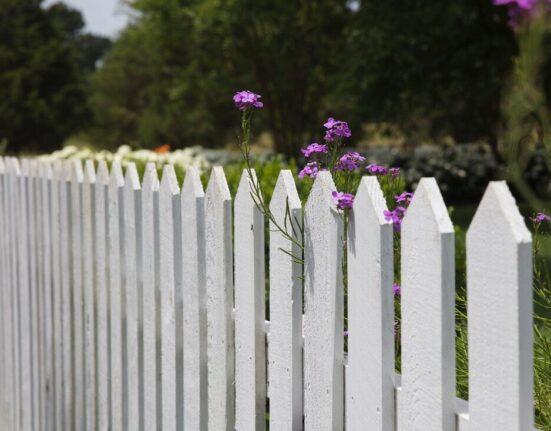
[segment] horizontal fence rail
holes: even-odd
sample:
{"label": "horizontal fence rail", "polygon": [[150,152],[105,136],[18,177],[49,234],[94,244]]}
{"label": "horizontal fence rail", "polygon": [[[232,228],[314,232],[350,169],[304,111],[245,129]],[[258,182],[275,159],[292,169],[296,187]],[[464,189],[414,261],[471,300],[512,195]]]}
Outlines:
{"label": "horizontal fence rail", "polygon": [[[335,186],[329,172],[320,172],[303,209],[290,171],[281,171],[269,207],[274,218],[265,219],[251,192],[258,178],[245,170],[233,200],[222,168],[214,168],[205,191],[197,170],[189,168],[181,188],[172,166],[165,166],[159,179],[155,165],[147,165],[141,182],[135,166],[73,161],[56,162],[0,157],[0,431],[69,431],[76,430],[297,431],[521,431],[534,430],[532,328],[532,239],[505,182],[490,183],[467,234],[467,266],[469,362],[469,401],[456,399],[454,229],[435,179],[421,180],[401,228],[401,376],[395,373],[395,332],[393,295],[394,259],[394,228],[385,218],[386,203],[376,177],[364,177],[360,183],[347,228],[330,195]],[[286,226],[300,242],[282,234],[276,226]]]}

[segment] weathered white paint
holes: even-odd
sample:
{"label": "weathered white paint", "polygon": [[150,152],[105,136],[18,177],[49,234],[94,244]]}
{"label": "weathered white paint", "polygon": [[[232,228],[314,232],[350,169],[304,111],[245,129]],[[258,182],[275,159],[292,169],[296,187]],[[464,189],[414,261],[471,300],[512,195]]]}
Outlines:
{"label": "weathered white paint", "polygon": [[109,334],[110,338],[110,399],[111,403],[110,418],[110,431],[123,431],[123,421],[124,413],[123,409],[125,396],[123,389],[123,351],[125,347],[123,343],[122,311],[123,297],[123,277],[121,269],[121,265],[124,254],[124,228],[123,224],[124,204],[124,178],[120,164],[115,161],[111,166],[108,193],[108,251],[110,318]]}
{"label": "weathered white paint", "polygon": [[54,429],[59,430],[63,429],[64,411],[63,348],[63,334],[62,317],[63,313],[62,302],[61,259],[61,207],[60,184],[62,182],[63,172],[61,161],[55,161],[53,168],[53,175],[51,185],[52,204],[51,209],[52,235],[52,255],[53,305],[53,323],[54,355],[53,362],[54,366],[55,400],[55,424]]}
{"label": "weathered white paint", "polygon": [[338,431],[344,429],[343,369],[344,342],[343,323],[344,318],[342,281],[343,219],[332,200],[331,193],[336,189],[330,174],[326,171],[318,173],[305,208],[305,285],[304,298],[305,302],[304,343],[304,399],[305,431]]}
{"label": "weathered white paint", "polygon": [[205,199],[206,261],[207,330],[208,384],[208,428],[214,430],[225,431],[234,431],[235,413],[234,375],[235,371],[233,308],[232,245],[232,226],[231,197],[222,167],[216,167],[212,170]]}
{"label": "weathered white paint", "polygon": [[207,367],[206,344],[207,331],[206,312],[206,298],[205,287],[206,277],[205,258],[204,193],[199,174],[196,168],[192,167],[187,169],[181,195],[182,256],[183,290],[183,359],[184,385],[183,389],[184,429],[207,431]]}
{"label": "weathered white paint", "polygon": [[251,171],[252,177],[245,168],[241,177],[234,204],[235,228],[234,266],[235,278],[235,343],[236,429],[243,431],[261,431],[266,429],[266,359],[265,336],[265,291],[264,248],[264,217],[252,198],[253,184],[257,182],[255,171]]}
{"label": "weathered white paint", "polygon": [[[173,166],[165,165],[163,171],[159,193],[160,246],[160,278],[161,300],[160,304],[161,318],[161,331],[162,335],[161,344],[162,402],[162,431],[172,431],[177,429],[177,413],[176,394],[177,390],[176,361],[176,295],[174,251],[175,236],[174,207],[179,200],[179,189]],[[180,214],[178,204],[178,216]]]}
{"label": "weathered white paint", "polygon": [[96,218],[95,203],[96,173],[92,160],[87,160],[85,164],[82,191],[82,242],[83,264],[82,270],[83,276],[84,328],[84,367],[85,401],[85,431],[96,431],[96,417],[97,413],[96,402],[97,387],[96,376],[96,356],[97,352],[95,344],[96,330],[95,332],[96,316],[95,308],[96,296],[95,291],[96,281],[94,268],[95,244],[95,222]]}
{"label": "weathered white paint", "polygon": [[124,238],[125,242],[124,251],[126,280],[125,281],[125,291],[126,305],[125,309],[126,323],[126,349],[123,353],[125,358],[123,362],[126,375],[126,417],[125,428],[129,430],[139,430],[141,413],[139,402],[140,387],[139,348],[139,300],[137,254],[138,235],[141,235],[141,192],[139,179],[135,164],[131,163],[126,167],[125,182],[124,226],[125,232]]}
{"label": "weathered white paint", "polygon": [[107,262],[108,256],[107,244],[108,240],[108,195],[109,173],[105,161],[100,161],[97,170],[95,189],[95,270],[96,296],[96,310],[97,316],[95,328],[97,342],[96,346],[97,358],[96,380],[97,384],[97,425],[100,431],[104,431],[109,429],[110,406],[109,401],[109,384],[110,380],[109,363],[110,359],[109,352],[109,291]]}
{"label": "weathered white paint", "polygon": [[445,205],[435,180],[431,178],[424,178],[419,183],[402,225],[402,268],[401,331],[403,396],[399,414],[399,429],[415,431],[455,431],[454,405],[455,401],[455,322],[454,303],[455,299],[454,266],[454,230]]}
{"label": "weathered white paint", "polygon": [[488,187],[467,234],[467,280],[469,304],[468,310],[469,332],[469,371],[470,431],[519,431],[534,427],[533,378],[532,277],[532,243],[531,236],[518,210],[516,203],[505,182],[492,182]]}
{"label": "weathered white paint", "polygon": [[17,195],[14,202],[17,207],[17,222],[18,228],[17,237],[18,281],[17,287],[19,302],[19,314],[20,334],[19,343],[20,347],[21,387],[21,431],[33,430],[33,410],[32,337],[31,312],[31,292],[29,268],[29,251],[28,247],[29,235],[28,186],[29,159],[22,159],[20,173],[17,178],[18,188]]}
{"label": "weathered white paint", "polygon": [[149,163],[146,167],[143,180],[142,191],[142,255],[143,259],[142,274],[143,285],[142,290],[143,328],[143,398],[141,407],[144,413],[144,430],[158,430],[160,424],[158,420],[161,414],[160,403],[161,396],[160,387],[160,346],[157,341],[157,334],[160,334],[158,289],[159,283],[159,210],[158,203],[159,183],[155,164]]}
{"label": "weathered white paint", "polygon": [[269,379],[268,386],[270,401],[270,431],[302,431],[303,417],[302,351],[302,265],[287,253],[301,259],[302,251],[299,245],[301,241],[302,215],[301,203],[296,188],[291,171],[283,170],[279,175],[270,204],[270,209],[277,223],[286,229],[298,243],[294,242],[287,238],[270,221],[270,327],[268,353],[268,372]]}
{"label": "weathered white paint", "polygon": [[74,400],[75,428],[81,430],[85,428],[85,414],[84,397],[85,385],[84,362],[84,341],[85,337],[84,328],[83,283],[83,276],[82,269],[84,256],[82,252],[83,228],[82,194],[84,175],[81,160],[75,160],[71,162],[70,175],[70,212],[72,232],[69,253],[72,258],[72,272],[71,287],[73,303],[73,329],[72,338],[74,385]]}
{"label": "weathered white paint", "polygon": [[370,431],[395,431],[394,381],[394,309],[392,285],[393,279],[393,227],[384,217],[384,212],[388,208],[376,177],[363,177],[360,183],[349,222],[348,243],[348,361],[346,372],[346,429],[350,431],[363,431],[366,424],[370,424]]}

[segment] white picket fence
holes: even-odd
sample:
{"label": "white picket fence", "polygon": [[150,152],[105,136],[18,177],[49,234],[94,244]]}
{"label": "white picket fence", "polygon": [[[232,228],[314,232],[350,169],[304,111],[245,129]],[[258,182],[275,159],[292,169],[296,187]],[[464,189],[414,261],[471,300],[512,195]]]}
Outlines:
{"label": "white picket fence", "polygon": [[[350,431],[528,431],[534,426],[532,348],[531,236],[505,183],[490,183],[467,236],[470,403],[455,398],[454,290],[454,230],[435,180],[428,178],[420,182],[402,227],[402,376],[395,376],[393,294],[393,230],[382,214],[386,206],[376,178],[364,177],[357,194],[348,236],[348,354],[344,356],[344,306],[341,270],[343,223],[332,202],[333,181],[327,172],[319,173],[306,206],[304,218],[305,244],[304,292],[301,266],[284,250],[299,254],[298,247],[272,228],[269,240],[269,319],[265,310],[264,221],[250,194],[250,178],[244,173],[233,205],[222,168],[214,168],[205,194],[197,171],[189,169],[181,191],[172,166],[165,166],[160,184],[154,165],[148,165],[142,183],[132,163],[124,172],[116,162],[109,171],[105,163],[58,162],[52,165],[34,160],[0,159],[0,429],[8,431],[135,430],[242,430],[265,430],[269,398],[269,430]],[[270,206],[278,221],[283,224],[287,213],[301,221],[301,205],[290,171],[281,171]]]}

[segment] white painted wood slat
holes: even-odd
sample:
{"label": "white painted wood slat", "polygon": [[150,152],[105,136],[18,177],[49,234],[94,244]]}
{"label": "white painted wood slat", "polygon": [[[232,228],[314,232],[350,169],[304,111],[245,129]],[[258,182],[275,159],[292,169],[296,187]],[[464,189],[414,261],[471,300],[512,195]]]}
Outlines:
{"label": "white painted wood slat", "polygon": [[159,418],[161,413],[160,404],[160,352],[157,334],[160,334],[159,321],[159,300],[158,296],[159,276],[159,195],[159,183],[155,164],[148,163],[145,170],[142,187],[142,278],[143,282],[142,291],[143,333],[143,398],[140,403],[144,413],[144,430],[158,430],[160,425]]}
{"label": "white painted wood slat", "polygon": [[126,376],[127,393],[126,402],[127,421],[125,425],[127,430],[139,430],[141,413],[139,405],[140,381],[139,357],[139,300],[137,254],[138,235],[141,235],[141,192],[139,179],[135,164],[131,162],[127,167],[125,177],[125,201],[124,210],[125,268],[126,280],[125,284],[126,312],[126,347],[124,365]]}
{"label": "white painted wood slat", "polygon": [[162,431],[173,431],[177,429],[177,400],[176,345],[176,303],[177,289],[175,277],[175,243],[180,236],[179,232],[176,232],[175,213],[181,218],[179,189],[173,167],[165,164],[163,171],[159,193],[160,250],[160,280],[161,300],[160,304],[161,318],[161,328],[162,336],[161,343],[162,403]]}
{"label": "white painted wood slat", "polygon": [[241,177],[234,204],[235,230],[234,264],[235,278],[235,347],[236,421],[236,429],[242,431],[251,430],[263,431],[266,427],[266,382],[265,291],[266,287],[264,261],[264,216],[256,205],[252,194],[254,185],[257,181],[255,172],[244,170]]}
{"label": "white painted wood slat", "polygon": [[96,372],[97,392],[97,425],[100,431],[109,430],[110,402],[109,390],[110,374],[109,363],[110,359],[109,352],[109,290],[107,261],[108,257],[108,195],[109,173],[105,161],[100,161],[97,170],[95,189],[95,265],[96,300],[97,319],[95,328],[96,334],[97,368]]}
{"label": "white painted wood slat", "polygon": [[436,182],[433,178],[424,178],[419,183],[402,225],[402,280],[401,313],[402,379],[403,391],[399,415],[399,429],[426,431],[455,431],[455,332],[454,233],[451,221]]}
{"label": "white painted wood slat", "polygon": [[184,380],[183,395],[184,417],[184,429],[191,429],[201,431],[207,431],[207,367],[206,344],[207,331],[206,312],[206,296],[205,287],[206,277],[205,258],[204,193],[199,174],[197,168],[191,167],[187,169],[181,195],[182,234],[183,312],[183,364]]}
{"label": "white painted wood slat", "polygon": [[83,276],[84,338],[84,377],[85,391],[84,395],[85,409],[85,431],[95,431],[97,414],[96,401],[97,388],[96,379],[96,336],[95,325],[96,309],[95,279],[95,237],[95,198],[96,178],[95,167],[91,160],[85,161],[82,191],[82,243],[83,263],[82,272]]}
{"label": "white painted wood slat", "polygon": [[123,292],[124,281],[121,265],[124,254],[124,228],[123,224],[124,204],[124,178],[120,164],[116,161],[111,164],[108,193],[108,253],[109,259],[108,263],[109,285],[109,309],[110,313],[109,330],[110,341],[109,345],[110,353],[110,426],[112,431],[122,431],[124,427],[124,403],[125,397],[123,379],[123,348],[123,324],[122,320]]}
{"label": "white painted wood slat", "polygon": [[469,304],[468,310],[469,332],[469,431],[518,431],[532,429],[534,425],[533,379],[532,274],[532,239],[516,204],[505,182],[491,182],[467,232],[467,280]]}
{"label": "white painted wood slat", "polygon": [[384,197],[376,177],[363,177],[360,183],[349,222],[348,245],[348,361],[346,372],[346,418],[348,431],[363,431],[366,424],[370,424],[370,431],[395,431],[394,376],[394,310],[392,284],[393,280],[393,227],[384,217],[384,212],[387,208]]}
{"label": "white painted wood slat", "polygon": [[302,430],[303,421],[302,348],[302,265],[293,256],[299,259],[302,257],[301,241],[302,217],[302,208],[291,171],[283,170],[279,175],[270,204],[270,209],[278,225],[287,230],[296,241],[294,242],[287,238],[270,221],[270,329],[268,351],[268,388],[270,400],[270,431]]}
{"label": "white painted wood slat", "polygon": [[235,399],[234,386],[235,364],[233,308],[232,239],[232,224],[231,197],[224,173],[221,167],[216,167],[212,170],[205,198],[206,261],[207,325],[208,389],[208,428],[223,431],[233,431],[235,423]]}
{"label": "white painted wood slat", "polygon": [[343,220],[332,200],[331,194],[336,188],[329,172],[320,172],[316,178],[305,208],[305,269],[304,378],[304,399],[305,431],[317,430],[338,431],[344,429],[344,396],[343,392],[344,342],[343,322],[344,318],[342,274]]}

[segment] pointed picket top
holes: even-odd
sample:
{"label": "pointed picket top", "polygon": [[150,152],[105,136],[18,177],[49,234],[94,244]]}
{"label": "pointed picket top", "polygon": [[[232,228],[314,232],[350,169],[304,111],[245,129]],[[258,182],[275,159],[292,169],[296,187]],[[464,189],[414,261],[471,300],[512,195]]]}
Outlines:
{"label": "pointed picket top", "polygon": [[140,185],[139,176],[134,162],[130,162],[126,168],[125,177],[125,187],[129,190],[140,190]]}
{"label": "pointed picket top", "polygon": [[83,180],[85,184],[94,184],[96,181],[96,173],[94,163],[92,160],[86,160],[84,167],[84,180]]}
{"label": "pointed picket top", "polygon": [[109,183],[109,171],[107,165],[107,164],[104,160],[100,160],[98,164],[97,173],[96,183],[99,185],[108,185]]}
{"label": "pointed picket top", "polygon": [[287,202],[290,209],[295,208],[301,208],[301,202],[296,187],[292,172],[289,170],[281,170],[274,189],[270,203],[270,209],[273,213],[286,212]]}
{"label": "pointed picket top", "polygon": [[114,161],[111,166],[111,169],[109,179],[109,185],[112,187],[124,187],[124,178],[121,165],[118,161]]}
{"label": "pointed picket top", "polygon": [[204,191],[198,169],[195,167],[189,167],[186,171],[184,182],[182,188],[182,199],[185,201],[189,199],[194,199],[198,197],[204,197]]}
{"label": "pointed picket top", "polygon": [[322,206],[328,205],[333,210],[337,211],[336,205],[332,198],[332,192],[337,190],[331,174],[327,171],[320,171],[317,175],[306,204],[306,211],[311,211]]}
{"label": "pointed picket top", "polygon": [[490,182],[467,233],[467,271],[469,342],[469,428],[473,430],[497,429],[505,431],[513,431],[534,429],[533,378],[533,315],[532,282],[532,240],[514,199],[505,182]]}
{"label": "pointed picket top", "polygon": [[257,176],[255,170],[250,170],[244,169],[242,173],[236,194],[235,201],[234,205],[240,205],[242,206],[252,204],[250,205],[255,205],[256,196],[255,194],[253,199],[253,188],[255,183],[257,183]]}
{"label": "pointed picket top", "polygon": [[69,180],[75,182],[75,183],[79,183],[83,182],[84,178],[84,173],[81,160],[80,159],[76,159],[71,161],[70,166]]}
{"label": "pointed picket top", "polygon": [[517,243],[531,243],[532,239],[529,231],[519,210],[515,200],[508,187],[505,181],[492,181],[488,186],[486,191],[478,208],[469,227],[467,235],[473,238],[486,232],[490,224],[503,226],[503,229],[507,229]]}
{"label": "pointed picket top", "polygon": [[168,164],[163,166],[163,168],[160,186],[160,193],[166,193],[170,195],[174,195],[179,194],[180,190],[179,189],[178,181],[176,175],[173,165]]}
{"label": "pointed picket top", "polygon": [[231,196],[223,168],[219,166],[215,166],[212,170],[211,175],[207,187],[206,193],[207,201],[209,197],[214,200],[231,200]]}
{"label": "pointed picket top", "polygon": [[454,230],[441,194],[434,178],[423,178],[418,185],[401,227],[401,262],[402,292],[401,296],[402,390],[399,402],[398,428],[403,429],[422,429],[426,431],[455,431],[455,346],[453,341],[455,334],[455,295]]}
{"label": "pointed picket top", "polygon": [[394,307],[392,286],[393,278],[393,231],[392,224],[384,218],[384,212],[388,208],[377,178],[373,176],[366,176],[361,180],[349,221],[348,244],[348,362],[346,374],[346,429],[350,431],[363,430],[368,422],[372,431],[389,431],[395,429],[394,358]]}
{"label": "pointed picket top", "polygon": [[409,206],[403,222],[403,229],[407,225],[411,223],[415,226],[420,222],[420,219],[425,219],[429,217],[434,220],[440,233],[454,233],[453,225],[449,216],[448,211],[438,186],[434,178],[422,178],[419,183],[415,191],[414,196]]}
{"label": "pointed picket top", "polygon": [[143,190],[154,191],[159,191],[159,180],[157,171],[155,163],[147,163],[146,165],[142,183]]}

